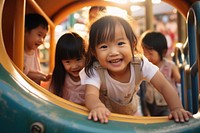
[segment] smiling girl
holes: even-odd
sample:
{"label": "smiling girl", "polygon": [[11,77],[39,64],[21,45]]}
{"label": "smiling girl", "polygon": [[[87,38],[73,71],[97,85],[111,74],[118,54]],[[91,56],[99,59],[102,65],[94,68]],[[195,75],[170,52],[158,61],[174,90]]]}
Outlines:
{"label": "smiling girl", "polygon": [[[170,111],[169,119],[174,118],[176,122],[181,122],[188,121],[190,116],[192,116],[190,112],[184,110],[180,101],[179,97],[173,88],[170,84],[165,78],[159,70],[157,66],[154,65],[150,62],[143,56],[141,58],[137,63],[137,57],[134,56],[135,49],[137,42],[136,36],[135,35],[130,24],[124,19],[120,17],[114,16],[104,16],[92,24],[90,29],[89,40],[89,44],[85,67],[80,73],[81,83],[86,86],[85,103],[90,112],[89,111],[88,119],[92,119],[95,121],[99,121],[106,124],[111,113],[117,113],[131,115],[137,115],[138,109],[138,103],[137,96],[138,86],[141,82],[144,79],[152,83],[159,92],[164,95],[164,97],[168,104],[171,112]],[[138,81],[138,77],[141,76],[139,83]],[[139,69],[135,69],[138,67],[139,62]],[[139,72],[141,74],[136,74]]]}
{"label": "smiling girl", "polygon": [[49,90],[55,94],[65,99],[78,104],[83,105],[84,105],[85,99],[85,85],[81,85],[79,74],[79,73],[83,68],[85,65],[85,56],[86,52],[85,47],[85,42],[81,36],[80,37],[77,33],[71,32],[73,33],[67,33],[62,35],[59,39],[56,46],[55,63],[55,65],[52,76],[52,81],[51,81]]}

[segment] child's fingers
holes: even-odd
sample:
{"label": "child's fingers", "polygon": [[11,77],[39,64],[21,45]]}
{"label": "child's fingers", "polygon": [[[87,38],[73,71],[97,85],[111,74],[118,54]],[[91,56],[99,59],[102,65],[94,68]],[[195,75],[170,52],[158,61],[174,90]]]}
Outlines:
{"label": "child's fingers", "polygon": [[192,115],[190,112],[186,111],[172,111],[170,115],[169,114],[169,119],[170,119],[174,118],[175,122],[184,122],[189,121],[189,118],[193,116]]}
{"label": "child's fingers", "polygon": [[106,117],[108,117],[112,114],[111,113],[108,109],[105,113]]}
{"label": "child's fingers", "polygon": [[52,75],[50,73],[47,77],[48,80],[51,79]]}
{"label": "child's fingers", "polygon": [[98,120],[102,123],[108,123],[108,117],[110,114],[110,112],[108,111],[102,111],[104,112],[98,111],[100,112],[96,111],[91,111],[88,116],[88,117],[89,120],[93,119],[94,121],[98,121]]}
{"label": "child's fingers", "polygon": [[171,119],[174,119],[176,121],[174,122],[179,122],[179,118],[177,113],[175,112],[171,112],[171,116],[172,114]]}
{"label": "child's fingers", "polygon": [[88,119],[91,120],[92,118],[92,114],[90,112],[88,115]]}
{"label": "child's fingers", "polygon": [[99,117],[98,118],[98,113],[95,111],[94,110],[92,117],[93,115],[93,120],[96,121],[98,121]]}
{"label": "child's fingers", "polygon": [[102,112],[98,113],[98,119],[99,119],[101,123],[107,123],[108,121],[108,119],[105,113],[100,113]]}
{"label": "child's fingers", "polygon": [[89,113],[88,119],[90,119],[91,121],[92,117],[94,121],[98,121],[97,114],[95,111],[93,111]]}
{"label": "child's fingers", "polygon": [[183,114],[185,119],[185,121],[189,121],[189,119],[193,117],[192,113],[189,112],[189,111],[185,111],[187,112]]}
{"label": "child's fingers", "polygon": [[104,122],[107,123],[108,123],[108,118],[110,115],[110,111],[108,110],[106,110],[104,114]]}
{"label": "child's fingers", "polygon": [[185,120],[182,112],[178,112],[178,116],[179,122],[185,122]]}
{"label": "child's fingers", "polygon": [[189,117],[188,114],[184,114],[184,117],[185,121],[189,121]]}
{"label": "child's fingers", "polygon": [[51,76],[43,73],[39,73],[39,76],[40,80],[45,81],[46,81],[50,80]]}
{"label": "child's fingers", "polygon": [[36,74],[38,79],[42,80],[46,79],[46,75],[42,73],[38,72],[34,73]]}
{"label": "child's fingers", "polygon": [[188,116],[192,118],[193,116],[193,114],[191,112],[187,111],[186,111]]}

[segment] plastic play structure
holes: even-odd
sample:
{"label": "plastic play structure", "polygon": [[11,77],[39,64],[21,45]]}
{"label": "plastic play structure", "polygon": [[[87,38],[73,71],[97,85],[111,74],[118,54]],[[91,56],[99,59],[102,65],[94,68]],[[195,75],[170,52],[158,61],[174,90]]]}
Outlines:
{"label": "plastic play structure", "polygon": [[[22,133],[34,132],[41,133],[76,133],[83,132],[87,133],[90,132],[105,133],[109,132],[120,133],[141,133],[150,132],[159,133],[164,132],[173,133],[177,132],[186,133],[200,133],[200,118],[196,117],[185,123],[176,123],[172,120],[170,120],[166,117],[143,117],[123,115],[113,113],[108,124],[104,124],[87,120],[88,111],[85,107],[72,103],[54,95],[43,88],[37,85],[23,74],[23,73],[20,69],[8,55],[8,51],[6,51],[5,44],[2,31],[3,27],[3,10],[7,0],[0,0],[0,133],[12,133],[10,132]],[[197,113],[199,108],[198,103],[198,97],[199,93],[198,90],[200,86],[199,79],[200,74],[197,72],[200,68],[200,5],[200,1],[195,1],[191,6],[188,12],[187,17],[188,40],[183,46],[176,49],[175,55],[177,63],[181,67],[183,101],[183,105],[189,109],[193,114]],[[35,0],[28,0],[28,2],[34,4]],[[18,5],[15,6],[23,7],[19,1]]]}

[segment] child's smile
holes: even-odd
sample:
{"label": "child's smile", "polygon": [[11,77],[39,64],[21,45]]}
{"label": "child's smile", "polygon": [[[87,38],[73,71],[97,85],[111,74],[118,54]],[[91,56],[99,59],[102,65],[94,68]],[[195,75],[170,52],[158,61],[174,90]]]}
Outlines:
{"label": "child's smile", "polygon": [[118,72],[120,73],[124,71],[127,67],[127,66],[132,59],[132,53],[129,40],[128,39],[123,28],[120,24],[117,24],[115,30],[115,37],[113,41],[106,42],[98,45],[96,47],[96,57],[99,62],[102,66],[106,68],[110,71],[114,72]]}
{"label": "child's smile", "polygon": [[122,62],[122,59],[114,59],[116,60],[112,60],[108,62],[110,63],[114,66],[120,66]]}

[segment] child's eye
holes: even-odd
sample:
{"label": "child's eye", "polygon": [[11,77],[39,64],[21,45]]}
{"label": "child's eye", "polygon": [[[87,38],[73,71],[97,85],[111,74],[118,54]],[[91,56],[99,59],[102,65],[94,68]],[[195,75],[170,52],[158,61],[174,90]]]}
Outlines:
{"label": "child's eye", "polygon": [[44,39],[45,39],[46,35],[39,33],[38,36]]}
{"label": "child's eye", "polygon": [[39,37],[42,37],[42,34],[38,34]]}
{"label": "child's eye", "polygon": [[102,45],[98,48],[103,49],[107,48],[107,46],[106,45]]}
{"label": "child's eye", "polygon": [[126,43],[123,42],[119,42],[118,45],[120,46]]}
{"label": "child's eye", "polygon": [[81,61],[83,59],[81,58],[77,58],[76,61]]}
{"label": "child's eye", "polygon": [[69,60],[65,60],[65,63],[68,64],[71,62]]}

